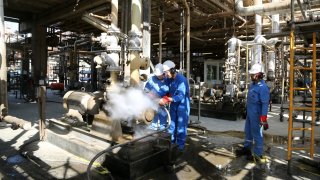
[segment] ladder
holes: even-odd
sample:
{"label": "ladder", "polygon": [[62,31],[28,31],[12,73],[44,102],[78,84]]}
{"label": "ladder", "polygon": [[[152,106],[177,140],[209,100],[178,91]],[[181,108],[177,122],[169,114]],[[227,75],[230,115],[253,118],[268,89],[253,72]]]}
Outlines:
{"label": "ladder", "polygon": [[[290,81],[289,109],[288,132],[288,148],[287,146],[288,173],[290,173],[290,169],[292,156],[292,152],[295,151],[302,150],[309,151],[309,155],[311,159],[313,159],[314,153],[314,133],[316,122],[316,110],[320,108],[316,108],[316,32],[312,32],[312,47],[295,47],[295,31],[291,29],[290,36]],[[294,105],[294,97],[295,91],[307,91],[311,93],[312,99],[311,106],[303,105],[298,107]],[[306,53],[307,51],[312,53],[312,62],[310,66],[297,66],[295,62],[295,52],[303,49]],[[310,80],[310,85],[306,85],[303,87],[296,87],[294,82],[295,78],[295,75],[297,71],[301,74],[300,70],[301,71],[307,72],[311,74]],[[301,131],[304,137],[305,132],[309,131],[310,136],[308,141],[309,147],[305,144],[303,138],[303,145],[298,146],[294,141],[299,138],[294,137],[294,132]],[[297,121],[293,116],[293,112],[296,111],[304,111],[311,112],[311,121],[305,120],[305,119]],[[303,127],[298,127],[293,125],[299,124],[297,122],[303,122]],[[311,126],[305,127],[305,123],[311,124],[309,125]]]}

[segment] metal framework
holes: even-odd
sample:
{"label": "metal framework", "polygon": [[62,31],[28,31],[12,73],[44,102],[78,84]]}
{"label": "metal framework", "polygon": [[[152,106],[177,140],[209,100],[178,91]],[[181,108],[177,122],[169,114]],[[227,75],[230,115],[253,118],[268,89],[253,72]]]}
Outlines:
{"label": "metal framework", "polygon": [[[290,80],[289,111],[288,134],[288,151],[287,155],[288,163],[288,171],[290,174],[290,169],[292,156],[292,152],[296,150],[309,150],[309,155],[313,160],[314,152],[314,133],[316,122],[316,110],[319,110],[320,108],[316,108],[316,72],[317,64],[316,49],[317,51],[316,42],[316,32],[312,32],[312,47],[295,47],[295,37],[296,35],[294,29],[290,32]],[[311,106],[307,106],[304,102],[302,106],[297,106],[294,102],[295,91],[306,91],[310,92],[312,100],[311,101]],[[312,53],[312,62],[310,66],[307,66],[306,64],[297,66],[295,55],[296,51],[301,50]],[[295,81],[295,76],[296,72],[302,73],[299,71],[305,72],[309,72],[311,75],[311,79],[310,85],[306,84],[302,87],[297,87]],[[297,120],[293,115],[293,111],[298,111],[311,112],[311,121],[305,119],[301,120]],[[294,131],[301,131],[303,135],[302,141],[302,145],[295,142],[295,139],[301,139],[294,137]],[[310,137],[306,138],[304,136],[306,131],[309,131]],[[305,139],[308,139],[309,144],[305,144]],[[306,127],[305,124],[310,124],[310,126]],[[300,127],[302,122],[303,126],[304,127]]]}

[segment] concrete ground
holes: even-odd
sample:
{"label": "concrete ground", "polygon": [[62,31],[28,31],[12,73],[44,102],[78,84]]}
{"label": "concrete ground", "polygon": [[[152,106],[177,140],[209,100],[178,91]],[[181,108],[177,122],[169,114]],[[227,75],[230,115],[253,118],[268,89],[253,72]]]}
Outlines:
{"label": "concrete ground", "polygon": [[[293,158],[289,167],[291,168],[291,175],[287,174],[288,167],[287,154],[287,146],[288,124],[286,119],[281,123],[279,119],[280,105],[273,105],[268,117],[270,129],[264,132],[265,136],[265,141],[264,150],[269,162],[263,164],[248,162],[244,157],[236,158],[233,153],[235,148],[243,142],[243,132],[245,120],[233,121],[202,117],[199,118],[200,123],[192,125],[188,130],[189,134],[185,152],[177,161],[174,169],[169,170],[162,168],[147,174],[140,179],[320,179],[319,163],[320,159],[320,130],[318,125],[315,130],[315,137],[316,141],[314,161],[308,160],[308,153],[302,150],[293,152]],[[38,141],[39,137],[38,128],[38,122],[39,116],[37,103],[26,102],[22,99],[16,98],[12,91],[9,94],[9,115],[15,116],[26,120],[32,122],[32,129],[27,131],[22,129],[12,130],[8,124],[0,123],[0,179],[85,179],[87,166],[90,159],[86,159],[74,155],[62,149],[47,142]],[[46,119],[58,119],[63,116],[62,97],[48,90],[48,96],[46,105]],[[92,179],[108,178],[101,176],[103,169],[92,173],[94,175]],[[191,122],[198,122],[198,116],[190,116]],[[285,117],[289,116],[285,111]]]}

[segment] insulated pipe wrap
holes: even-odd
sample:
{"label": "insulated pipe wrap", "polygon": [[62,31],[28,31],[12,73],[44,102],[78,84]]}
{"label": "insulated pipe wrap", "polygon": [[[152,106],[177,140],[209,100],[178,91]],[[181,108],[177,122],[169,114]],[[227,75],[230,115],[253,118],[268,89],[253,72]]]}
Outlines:
{"label": "insulated pipe wrap", "polygon": [[63,100],[64,105],[63,106],[65,110],[74,109],[74,110],[78,110],[80,114],[90,114],[92,115],[97,114],[99,113],[99,109],[101,102],[100,98],[96,96],[93,93],[76,91],[69,91],[64,95]]}

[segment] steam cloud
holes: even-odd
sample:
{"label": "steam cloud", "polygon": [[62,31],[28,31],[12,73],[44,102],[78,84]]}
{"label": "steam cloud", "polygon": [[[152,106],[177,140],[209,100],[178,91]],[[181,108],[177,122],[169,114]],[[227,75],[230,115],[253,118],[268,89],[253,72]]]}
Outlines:
{"label": "steam cloud", "polygon": [[114,120],[129,120],[140,117],[142,113],[146,110],[151,108],[155,110],[157,110],[158,106],[157,102],[150,99],[141,89],[135,88],[125,88],[118,86],[111,91],[107,94],[108,101],[104,107],[108,112],[110,117]]}

